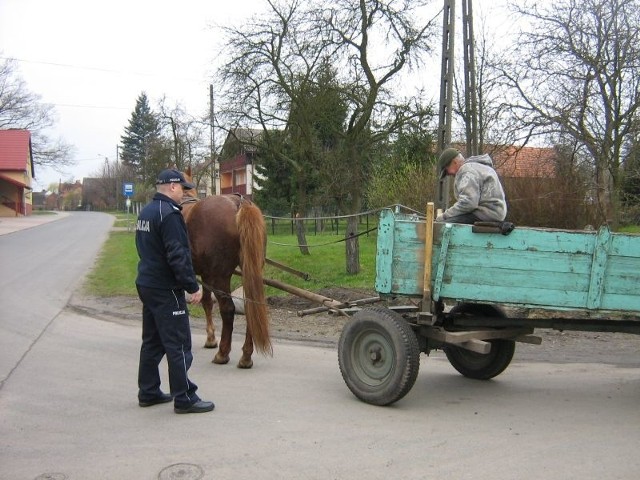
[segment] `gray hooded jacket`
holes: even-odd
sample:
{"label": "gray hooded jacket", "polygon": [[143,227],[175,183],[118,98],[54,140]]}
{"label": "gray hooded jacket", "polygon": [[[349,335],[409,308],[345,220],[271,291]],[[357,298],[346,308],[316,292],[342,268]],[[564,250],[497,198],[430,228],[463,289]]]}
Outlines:
{"label": "gray hooded jacket", "polygon": [[472,213],[482,221],[504,221],[507,211],[504,192],[496,172],[493,167],[493,163],[488,154],[466,158],[455,176],[454,187],[454,192],[456,199],[456,203],[446,210],[443,215],[444,221],[448,218],[464,214]]}

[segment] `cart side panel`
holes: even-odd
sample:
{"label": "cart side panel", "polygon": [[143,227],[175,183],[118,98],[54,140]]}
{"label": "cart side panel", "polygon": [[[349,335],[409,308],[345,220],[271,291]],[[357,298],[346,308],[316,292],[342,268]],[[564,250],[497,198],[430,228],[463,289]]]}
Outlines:
{"label": "cart side panel", "polygon": [[[510,304],[552,309],[566,309],[640,311],[640,235],[613,234],[605,227],[596,232],[530,228],[521,227],[506,235],[490,233],[474,233],[470,225],[435,223],[431,291],[434,299]],[[412,215],[396,214],[388,210],[382,213],[378,238],[377,273],[376,288],[379,292],[420,297],[423,292],[425,222]]]}
{"label": "cart side panel", "polygon": [[[440,246],[434,244],[434,263],[445,264],[442,284],[433,287],[439,290],[439,297],[467,301],[494,302],[536,306],[541,308],[634,311],[640,311],[640,292],[634,287],[640,280],[640,236],[613,234],[605,227],[596,232],[519,228],[509,235],[473,233],[469,225],[446,225],[452,232],[446,251],[446,258],[442,258]],[[445,235],[436,236],[435,244]]]}
{"label": "cart side panel", "polygon": [[445,265],[439,292],[441,297],[460,300],[539,305],[552,305],[562,308],[581,308],[586,304],[594,245],[594,235],[588,233],[525,229],[516,229],[510,235],[473,233],[470,225],[447,225],[451,230],[451,238],[448,244],[446,258],[441,257],[441,245],[434,245],[434,261]]}
{"label": "cart side panel", "polygon": [[386,294],[421,295],[423,282],[425,224],[414,215],[394,214],[391,210],[385,209],[381,213],[378,230],[376,265],[376,291]]}
{"label": "cart side panel", "polygon": [[604,278],[601,305],[601,309],[612,310],[640,311],[640,236],[634,236],[619,234],[613,234],[607,260]]}

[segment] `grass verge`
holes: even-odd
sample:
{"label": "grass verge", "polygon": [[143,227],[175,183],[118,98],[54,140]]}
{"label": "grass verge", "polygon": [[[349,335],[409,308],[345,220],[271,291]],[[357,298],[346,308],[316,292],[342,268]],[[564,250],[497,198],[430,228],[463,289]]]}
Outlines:
{"label": "grass verge", "polygon": [[[315,291],[325,288],[339,287],[369,290],[373,288],[375,277],[375,253],[377,236],[373,234],[360,236],[360,273],[355,275],[346,274],[345,245],[341,236],[331,235],[308,236],[310,255],[302,255],[296,244],[296,237],[292,235],[268,236],[267,257],[309,275],[308,281],[270,265],[265,266],[265,277],[278,280],[306,290]],[[135,236],[133,231],[113,231],[106,241],[93,269],[88,275],[85,288],[88,294],[96,296],[136,296],[135,283],[138,258],[135,246]],[[283,291],[267,286],[267,296],[284,295]],[[240,278],[234,276],[233,281],[234,288],[240,285]]]}

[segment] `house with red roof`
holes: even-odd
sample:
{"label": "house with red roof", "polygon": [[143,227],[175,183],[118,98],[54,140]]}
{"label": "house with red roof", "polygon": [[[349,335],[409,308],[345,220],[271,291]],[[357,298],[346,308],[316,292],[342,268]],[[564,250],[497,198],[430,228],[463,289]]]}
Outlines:
{"label": "house with red roof", "polygon": [[[529,180],[554,178],[557,174],[557,153],[554,148],[544,147],[531,147],[499,146],[491,145],[485,147],[485,152],[491,156],[496,171],[501,178],[520,179],[525,179]],[[466,157],[468,157],[464,143],[452,145],[459,150]]]}
{"label": "house with red roof", "polygon": [[31,144],[31,135],[28,130],[18,129],[11,129],[7,130],[0,130],[0,217],[30,215],[32,211],[32,183],[34,177],[33,158]]}
{"label": "house with red roof", "polygon": [[557,153],[554,148],[528,147],[521,147],[509,146],[491,155],[497,172],[502,178],[508,178],[548,179],[556,177],[557,163]]}

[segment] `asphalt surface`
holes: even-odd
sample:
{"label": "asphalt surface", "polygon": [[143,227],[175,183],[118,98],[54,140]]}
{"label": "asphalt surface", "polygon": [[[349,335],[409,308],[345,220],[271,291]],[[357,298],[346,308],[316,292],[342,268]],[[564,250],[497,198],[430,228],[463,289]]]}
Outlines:
{"label": "asphalt surface", "polygon": [[[204,334],[194,331],[194,361],[190,374],[203,398],[216,402],[214,413],[175,415],[171,403],[142,409],[136,402],[136,379],[140,334],[139,325],[106,321],[77,313],[63,305],[87,270],[109,227],[102,217],[91,217],[91,232],[77,232],[78,217],[62,218],[54,236],[45,225],[19,233],[20,228],[0,237],[1,287],[13,295],[1,294],[0,338],[10,339],[1,345],[9,354],[2,353],[0,393],[0,479],[397,479],[637,479],[640,466],[637,450],[640,443],[640,368],[608,364],[580,363],[514,363],[498,378],[484,383],[459,376],[441,356],[423,357],[417,383],[405,398],[390,407],[372,407],[353,398],[340,376],[335,350],[279,340],[275,342],[273,358],[255,356],[253,370],[236,369],[240,342],[236,341],[230,365],[221,366],[210,364],[211,352],[203,350]],[[74,261],[65,260],[71,277],[61,276],[57,286],[33,281],[50,292],[21,290],[8,284],[6,266],[20,256],[13,250],[44,233],[68,244],[74,233],[96,241],[83,252],[78,246]],[[50,297],[49,311],[36,302],[34,294]],[[42,316],[34,320],[22,315],[34,306]],[[26,263],[31,276],[38,274],[33,264]],[[21,322],[10,321],[12,309]]]}

